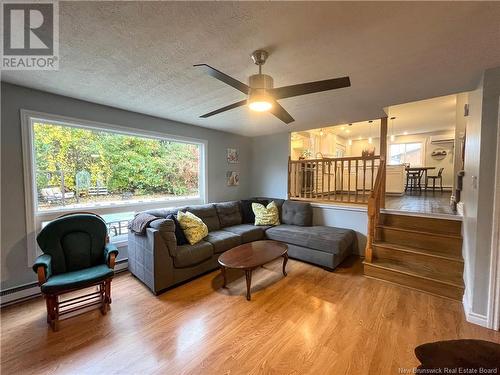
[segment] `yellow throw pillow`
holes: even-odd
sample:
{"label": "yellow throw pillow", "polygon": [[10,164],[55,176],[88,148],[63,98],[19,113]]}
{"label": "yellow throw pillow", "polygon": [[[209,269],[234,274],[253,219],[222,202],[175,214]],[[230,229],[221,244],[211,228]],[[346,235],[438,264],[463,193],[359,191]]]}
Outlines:
{"label": "yellow throw pillow", "polygon": [[199,242],[208,235],[208,229],[206,224],[198,217],[190,212],[186,212],[178,211],[177,215],[177,219],[189,243],[193,245]]}
{"label": "yellow throw pillow", "polygon": [[259,225],[278,225],[280,224],[279,220],[279,216],[278,209],[274,201],[271,201],[265,208],[264,205],[257,203],[252,203],[252,209],[255,215],[255,221],[254,225],[258,226]]}

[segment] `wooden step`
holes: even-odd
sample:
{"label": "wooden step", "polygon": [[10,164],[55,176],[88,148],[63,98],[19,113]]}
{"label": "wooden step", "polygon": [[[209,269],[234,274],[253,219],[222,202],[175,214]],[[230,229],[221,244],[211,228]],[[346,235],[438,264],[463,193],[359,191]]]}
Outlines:
{"label": "wooden step", "polygon": [[406,229],[410,229],[424,232],[428,232],[461,236],[461,221],[421,216],[382,213],[380,216],[380,225],[395,227]]}
{"label": "wooden step", "polygon": [[386,281],[414,289],[440,296],[461,301],[464,290],[462,275],[444,275],[430,270],[417,267],[403,262],[389,261],[377,259],[370,263],[364,262],[364,273],[366,276]]}
{"label": "wooden step", "polygon": [[383,242],[373,242],[373,258],[387,261],[402,262],[412,265],[416,265],[420,269],[425,269],[432,272],[447,274],[452,274],[461,276],[463,273],[464,263],[462,257],[442,252],[438,249],[434,250],[423,249]]}
{"label": "wooden step", "polygon": [[436,250],[442,253],[457,257],[461,257],[462,251],[462,240],[461,236],[446,234],[429,232],[383,225],[378,225],[376,229],[375,240],[420,249]]}

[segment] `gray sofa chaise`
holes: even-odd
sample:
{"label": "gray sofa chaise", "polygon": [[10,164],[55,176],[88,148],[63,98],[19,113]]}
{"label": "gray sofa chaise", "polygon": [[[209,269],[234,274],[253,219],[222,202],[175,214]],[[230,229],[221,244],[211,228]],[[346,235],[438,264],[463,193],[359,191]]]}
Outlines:
{"label": "gray sofa chaise", "polygon": [[[242,213],[242,201],[237,201],[144,211],[159,218],[150,223],[144,236],[128,233],[128,265],[130,272],[147,285],[153,293],[158,294],[166,289],[219,267],[217,260],[220,254],[240,244],[265,239],[287,242],[289,248],[288,253],[290,257],[321,266],[329,270],[336,268],[353,250],[355,243],[355,234],[353,230],[322,226],[312,226],[312,208],[309,203],[286,200],[274,199],[280,211],[280,225],[274,227],[266,226],[255,226],[247,221]],[[209,229],[209,235],[195,245],[177,245],[174,221],[166,218],[170,214],[176,214],[178,210],[191,212],[202,219]]]}

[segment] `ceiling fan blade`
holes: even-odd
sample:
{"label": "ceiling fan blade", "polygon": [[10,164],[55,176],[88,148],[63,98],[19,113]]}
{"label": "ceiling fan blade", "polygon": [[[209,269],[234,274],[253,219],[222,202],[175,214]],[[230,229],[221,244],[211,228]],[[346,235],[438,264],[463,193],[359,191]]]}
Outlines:
{"label": "ceiling fan blade", "polygon": [[276,99],[280,99],[303,95],[346,87],[350,87],[350,81],[349,77],[340,77],[342,78],[337,78],[294,85],[275,88],[268,91]]}
{"label": "ceiling fan blade", "polygon": [[202,67],[206,73],[215,78],[229,85],[245,94],[249,94],[249,86],[241,82],[222,72],[206,64],[196,64],[192,66],[198,67]]}
{"label": "ceiling fan blade", "polygon": [[213,111],[200,116],[201,118],[205,118],[224,112],[241,106],[246,105],[247,101],[246,99],[241,101],[240,101]]}
{"label": "ceiling fan blade", "polygon": [[276,101],[273,102],[273,107],[271,108],[269,112],[282,121],[287,124],[291,123],[291,122],[295,121],[293,117]]}

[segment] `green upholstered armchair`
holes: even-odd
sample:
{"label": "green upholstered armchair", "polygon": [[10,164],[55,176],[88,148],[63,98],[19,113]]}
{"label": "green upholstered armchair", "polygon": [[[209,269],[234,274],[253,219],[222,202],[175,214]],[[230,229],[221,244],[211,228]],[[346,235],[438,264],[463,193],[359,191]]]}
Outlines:
{"label": "green upholstered armchair", "polygon": [[[44,227],[37,237],[37,242],[44,254],[38,257],[32,269],[38,274],[38,281],[46,301],[47,309],[47,321],[55,332],[58,327],[59,317],[79,309],[99,304],[103,316],[108,311],[111,300],[111,281],[114,274],[114,264],[118,251],[115,245],[109,243],[106,224],[100,216],[90,213],[73,213],[59,217]],[[85,295],[68,299],[64,301],[60,300],[61,295],[71,291],[96,286],[98,290]]]}

